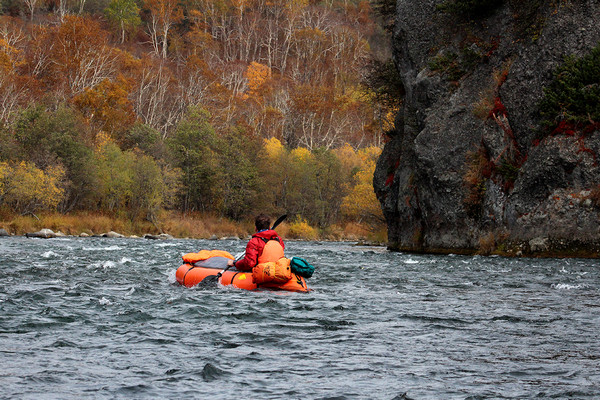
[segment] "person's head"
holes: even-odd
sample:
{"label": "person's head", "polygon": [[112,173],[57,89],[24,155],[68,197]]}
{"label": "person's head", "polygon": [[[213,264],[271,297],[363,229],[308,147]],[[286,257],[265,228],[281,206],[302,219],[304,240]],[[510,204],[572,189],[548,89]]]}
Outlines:
{"label": "person's head", "polygon": [[264,214],[259,214],[255,219],[255,225],[256,231],[264,230],[265,229],[269,229],[271,221],[270,222],[270,217]]}

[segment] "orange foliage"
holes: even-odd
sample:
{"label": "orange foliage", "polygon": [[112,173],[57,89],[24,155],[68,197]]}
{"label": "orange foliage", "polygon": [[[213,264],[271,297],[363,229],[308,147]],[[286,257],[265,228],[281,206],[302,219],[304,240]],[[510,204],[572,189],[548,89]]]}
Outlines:
{"label": "orange foliage", "polygon": [[62,24],[55,30],[46,31],[42,38],[52,50],[50,55],[52,60],[47,64],[48,70],[48,79],[51,84],[61,85],[67,93],[76,94],[96,85],[114,73],[116,55],[108,45],[109,34],[101,28],[97,20],[75,16],[67,16]]}
{"label": "orange foliage", "polygon": [[121,78],[115,82],[108,80],[103,81],[95,87],[88,89],[83,93],[74,98],[75,105],[96,129],[111,133],[122,132],[131,126],[135,120],[135,117],[132,105],[128,98],[129,88],[125,79]]}
{"label": "orange foliage", "polygon": [[[11,71],[9,82],[1,81],[0,97],[15,92],[16,105],[39,100],[37,89],[56,101],[74,102],[96,130],[116,131],[119,124],[126,129],[133,113],[134,118],[158,130],[166,138],[189,106],[200,104],[211,113],[216,129],[227,129],[233,124],[266,138],[275,136],[294,145],[336,147],[349,140],[353,143],[375,143],[384,126],[371,98],[347,94],[359,92],[361,71],[368,52],[368,37],[375,32],[368,1],[348,2],[318,2],[306,0],[229,0],[225,1],[199,0],[189,3],[172,0],[144,0],[141,15],[146,28],[123,44],[102,27],[100,14],[69,15],[71,5],[65,2],[58,22],[52,16],[43,19],[44,8],[37,10],[34,20],[0,17],[0,71]],[[118,109],[114,113],[105,110],[113,105]]]}
{"label": "orange foliage", "polygon": [[246,71],[246,77],[248,80],[248,85],[251,95],[256,95],[264,84],[269,79],[271,75],[271,71],[268,66],[252,61]]}

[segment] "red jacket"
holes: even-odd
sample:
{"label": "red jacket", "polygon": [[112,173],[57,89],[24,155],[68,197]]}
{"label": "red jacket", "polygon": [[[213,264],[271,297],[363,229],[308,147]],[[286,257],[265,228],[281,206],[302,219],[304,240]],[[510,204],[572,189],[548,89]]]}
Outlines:
{"label": "red jacket", "polygon": [[247,244],[244,258],[234,263],[235,269],[242,271],[251,271],[253,267],[257,265],[259,256],[261,255],[266,244],[266,240],[278,240],[282,247],[285,248],[283,241],[274,230],[267,230],[255,233]]}

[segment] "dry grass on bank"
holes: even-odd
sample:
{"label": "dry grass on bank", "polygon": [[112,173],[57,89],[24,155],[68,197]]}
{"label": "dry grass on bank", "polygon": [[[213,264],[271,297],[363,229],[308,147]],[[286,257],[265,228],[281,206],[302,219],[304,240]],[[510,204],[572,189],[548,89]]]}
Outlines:
{"label": "dry grass on bank", "polygon": [[188,237],[193,238],[229,237],[229,236],[244,237],[248,235],[251,231],[251,224],[246,222],[242,223],[237,223],[230,220],[218,217],[198,214],[194,214],[185,216],[180,214],[172,214],[161,219],[160,227],[163,231],[175,237],[182,238]]}
{"label": "dry grass on bank", "polygon": [[11,218],[1,220],[0,225],[10,233],[16,235],[22,235],[29,232],[34,232],[44,228],[51,229],[56,232],[60,231],[68,235],[78,235],[83,232],[91,235],[113,231],[129,235],[139,234],[139,232],[154,233],[157,229],[153,227],[151,223],[145,221],[132,223],[131,221],[125,218],[111,217],[105,215],[82,212],[67,214],[52,213],[46,214],[41,213],[35,217],[31,215],[18,215]]}
{"label": "dry grass on bank", "polygon": [[[234,237],[246,238],[254,232],[253,221],[236,222],[220,217],[201,214],[190,214],[184,215],[173,212],[163,212],[159,217],[156,225],[146,220],[132,221],[128,217],[110,216],[96,213],[82,212],[77,212],[64,215],[59,213],[41,213],[36,216],[30,215],[12,215],[3,211],[0,215],[0,227],[14,235],[21,235],[47,228],[67,234],[77,236],[82,233],[86,233],[90,235],[114,231],[127,236],[136,235],[167,233],[177,238],[197,238],[201,239],[229,237]],[[330,226],[323,231],[311,226],[304,220],[286,221],[278,226],[277,231],[283,238],[306,240],[365,240],[383,243],[387,242],[387,234],[385,226],[372,227],[354,222]]]}

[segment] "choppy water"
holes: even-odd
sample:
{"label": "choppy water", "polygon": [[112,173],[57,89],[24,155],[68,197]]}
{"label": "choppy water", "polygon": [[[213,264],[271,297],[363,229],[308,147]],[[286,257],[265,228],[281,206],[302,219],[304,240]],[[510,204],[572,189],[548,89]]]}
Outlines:
{"label": "choppy water", "polygon": [[241,241],[213,241],[74,238],[45,240],[20,238],[0,238],[0,398],[113,399],[163,398],[238,399],[394,399],[405,393],[412,399],[449,399],[600,398],[600,262],[596,260],[552,260],[408,255],[343,243],[287,242],[287,255],[304,257],[318,267],[310,283],[313,293],[250,292],[224,287],[202,290],[177,286],[174,275],[182,253],[215,247],[238,254],[246,244]]}

